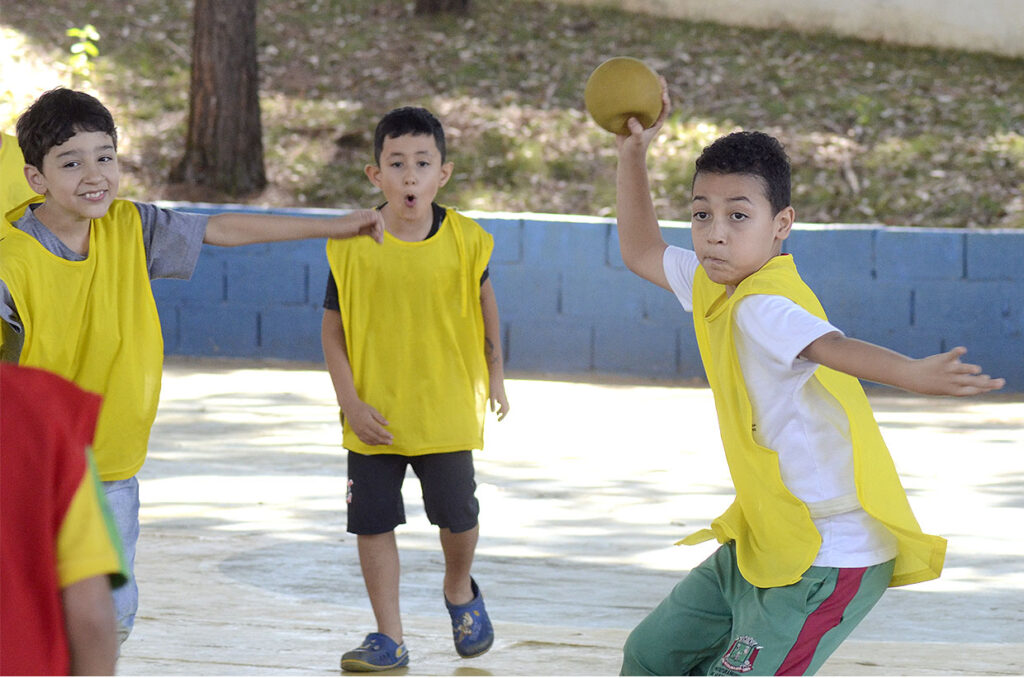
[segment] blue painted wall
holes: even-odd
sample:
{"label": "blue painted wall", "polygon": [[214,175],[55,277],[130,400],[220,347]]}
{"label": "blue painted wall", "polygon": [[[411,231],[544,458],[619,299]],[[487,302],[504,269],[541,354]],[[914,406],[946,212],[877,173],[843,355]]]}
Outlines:
{"label": "blue painted wall", "polygon": [[[798,226],[784,245],[806,281],[817,293],[833,323],[850,335],[919,357],[965,344],[969,361],[981,364],[990,375],[1007,377],[1009,390],[1024,391],[1024,231],[962,231],[849,226]],[[679,379],[703,377],[690,316],[680,308],[673,295],[635,277],[621,262],[614,220],[548,215],[470,213],[496,239],[490,269],[501,313],[507,369],[564,374],[606,374]],[[322,302],[328,273],[323,240],[229,248],[205,247],[191,282],[159,280],[153,286],[163,325],[166,354],[269,358],[322,361],[319,334]],[[687,223],[668,224],[663,232],[670,243],[690,248],[690,233]],[[226,210],[226,205],[174,205],[181,210],[210,213]],[[230,207],[234,210],[276,213],[300,212]],[[336,214],[328,210],[301,210],[305,214]]]}

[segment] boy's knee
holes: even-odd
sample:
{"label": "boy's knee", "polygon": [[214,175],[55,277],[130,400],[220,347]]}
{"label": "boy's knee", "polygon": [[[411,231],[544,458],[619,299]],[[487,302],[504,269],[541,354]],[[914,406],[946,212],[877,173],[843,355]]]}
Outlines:
{"label": "boy's knee", "polygon": [[637,629],[634,629],[627,638],[623,648],[623,657],[620,675],[626,676],[647,675],[656,675],[654,672],[647,668],[643,660],[643,654],[642,645],[637,633]]}

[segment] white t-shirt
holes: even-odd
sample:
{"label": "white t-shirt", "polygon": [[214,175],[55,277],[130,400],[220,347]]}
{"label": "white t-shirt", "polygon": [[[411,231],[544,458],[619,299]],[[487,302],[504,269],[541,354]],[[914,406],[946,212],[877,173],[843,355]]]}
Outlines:
{"label": "white t-shirt", "polygon": [[[781,476],[788,489],[811,509],[813,519],[823,541],[814,565],[830,567],[865,567],[894,559],[898,551],[895,536],[857,505],[848,420],[841,406],[812,375],[819,365],[798,356],[814,340],[837,329],[783,296],[753,295],[740,300],[735,309],[734,340],[753,414],[755,442],[778,453]],[[692,311],[693,279],[699,264],[693,251],[671,246],[664,253],[663,266],[670,285],[685,310]]]}

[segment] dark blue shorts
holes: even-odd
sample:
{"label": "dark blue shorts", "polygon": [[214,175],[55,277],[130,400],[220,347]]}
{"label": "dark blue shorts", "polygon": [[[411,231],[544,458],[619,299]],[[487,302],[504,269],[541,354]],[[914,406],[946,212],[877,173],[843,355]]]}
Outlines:
{"label": "dark blue shorts", "polygon": [[381,534],[392,531],[406,520],[401,490],[408,465],[412,467],[420,481],[425,510],[430,523],[457,533],[470,530],[478,524],[479,504],[475,496],[474,465],[471,451],[463,451],[415,456],[388,454],[365,455],[348,451],[347,532],[359,535]]}

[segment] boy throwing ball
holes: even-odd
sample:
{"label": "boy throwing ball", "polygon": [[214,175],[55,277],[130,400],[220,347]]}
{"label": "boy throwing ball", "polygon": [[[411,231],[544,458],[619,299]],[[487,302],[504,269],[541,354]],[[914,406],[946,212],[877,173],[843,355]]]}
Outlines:
{"label": "boy throwing ball", "polygon": [[920,531],[858,378],[926,394],[975,395],[1003,387],[1003,380],[983,375],[977,366],[962,363],[963,347],[917,360],[844,335],[828,321],[814,293],[801,281],[793,257],[780,252],[796,217],[790,202],[790,166],[779,141],[760,132],[738,132],[718,139],[698,157],[692,191],[692,251],[667,245],[661,236],[649,189],[645,153],[668,115],[669,101],[664,88],[662,113],[650,130],[631,119],[628,134],[617,137],[619,156],[617,186],[618,227],[622,257],[632,272],[674,293],[685,310],[692,311],[701,356],[715,399],[722,439],[736,494],[735,502],[710,527],[683,540],[688,544],[715,538],[722,544],[710,558],[690,572],[629,636],[624,649],[623,675],[812,675],[876,603],[886,588],[938,578],[944,561],[945,540]]}

